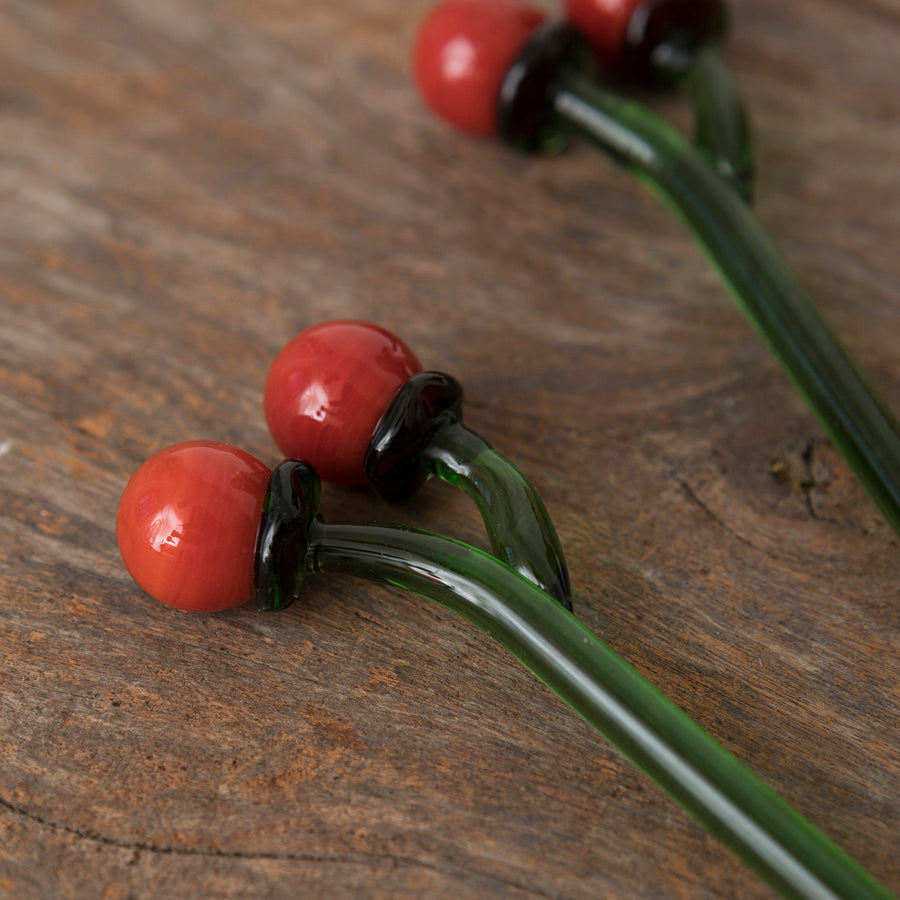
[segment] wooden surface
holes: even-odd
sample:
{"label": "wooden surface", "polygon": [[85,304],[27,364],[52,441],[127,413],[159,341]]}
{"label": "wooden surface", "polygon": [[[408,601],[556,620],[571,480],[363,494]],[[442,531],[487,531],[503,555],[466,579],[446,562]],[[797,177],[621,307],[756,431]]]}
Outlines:
{"label": "wooden surface", "polygon": [[[770,898],[772,893],[487,637],[431,602],[349,579],[310,580],[305,602],[283,613],[178,614],[145,597],[121,567],[113,531],[117,501],[129,474],[158,448],[196,437],[236,442],[272,465],[279,459],[262,419],[261,390],[271,358],[294,332],[323,319],[348,316],[376,321],[400,333],[428,367],[453,372],[467,388],[467,421],[534,479],[555,520],[571,566],[578,616],[891,889],[900,892],[900,546],[679,225],[655,199],[595,151],[580,147],[554,160],[523,160],[496,144],[455,134],[424,111],[408,78],[409,45],[426,0],[189,3],[185,0],[5,0],[0,14],[0,896],[16,898],[704,898]],[[900,410],[900,95],[897,76],[900,5],[889,0],[739,0],[727,54],[752,108],[759,142],[758,216],[893,409]],[[475,508],[452,488],[430,483],[411,507],[394,510],[363,491],[326,488],[322,509],[330,520],[404,520],[485,546]],[[684,123],[677,102],[652,104]]]}

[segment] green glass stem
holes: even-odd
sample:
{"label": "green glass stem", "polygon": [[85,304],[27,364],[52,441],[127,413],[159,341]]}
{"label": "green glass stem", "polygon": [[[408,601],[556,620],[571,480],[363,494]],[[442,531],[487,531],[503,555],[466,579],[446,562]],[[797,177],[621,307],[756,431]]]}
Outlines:
{"label": "green glass stem", "polygon": [[793,381],[896,533],[900,534],[900,430],[890,411],[876,396],[749,209],[700,152],[669,125],[637,103],[625,99],[597,85],[572,69],[562,74],[550,97],[561,127],[584,138],[613,156],[656,192],[685,221],[747,316]]}
{"label": "green glass stem", "polygon": [[891,900],[889,892],[787,804],[560,605],[527,580],[488,555],[447,538],[395,526],[327,524],[316,518],[309,520],[307,551],[299,564],[306,573],[347,573],[408,590],[455,610],[497,640],[543,682],[722,841],[786,897],[807,900]]}
{"label": "green glass stem", "polygon": [[563,552],[548,512],[535,489],[515,465],[496,451],[482,438],[467,428],[457,418],[443,421],[420,452],[420,463],[428,473],[462,489],[476,504],[483,519],[493,553],[497,558],[554,597],[571,611],[571,592],[569,576]]}
{"label": "green glass stem", "polygon": [[692,59],[692,63],[680,83],[682,89],[690,101],[694,114],[695,144],[713,166],[734,188],[746,202],[751,202],[753,194],[755,161],[752,134],[745,106],[732,72],[713,48],[705,48]]}
{"label": "green glass stem", "polygon": [[463,490],[475,502],[481,514],[493,552],[497,557],[557,599],[567,609],[572,609],[569,577],[564,555],[548,513],[533,486],[513,464],[491,448],[487,442],[462,424],[463,387],[453,377],[441,372],[419,372],[403,385],[377,424],[363,464],[368,482],[386,500],[405,498],[427,478],[434,475]]}

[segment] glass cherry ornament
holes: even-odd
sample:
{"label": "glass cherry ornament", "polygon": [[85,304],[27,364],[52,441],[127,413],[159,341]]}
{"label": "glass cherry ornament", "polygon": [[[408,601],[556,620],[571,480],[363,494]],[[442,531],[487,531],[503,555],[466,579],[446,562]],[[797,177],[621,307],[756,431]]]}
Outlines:
{"label": "glass cherry ornament", "polygon": [[[887,405],[877,396],[746,204],[750,186],[737,162],[741,152],[716,153],[719,139],[709,137],[694,144],[649,109],[588,77],[579,30],[573,25],[548,22],[540,25],[518,54],[490,102],[497,104],[497,135],[519,150],[538,151],[557,148],[571,138],[584,139],[630,170],[667,202],[693,233],[741,309],[783,367],[896,533],[900,535],[900,426]],[[471,10],[480,14],[491,7],[491,0],[469,0]],[[724,178],[722,160],[733,172]]]}
{"label": "glass cherry ornament", "polygon": [[676,83],[683,87],[693,106],[697,144],[744,199],[751,199],[753,183],[753,149],[747,117],[735,81],[710,46],[725,32],[725,6],[718,0],[572,0],[567,22],[552,22],[537,8],[517,0],[445,0],[434,7],[420,27],[413,49],[413,70],[420,93],[433,111],[461,130],[480,135],[497,135],[522,151],[554,153],[569,143],[552,112],[551,96],[563,67],[591,74],[595,65],[585,38],[591,42],[602,69],[638,83]]}
{"label": "glass cherry ornament", "polygon": [[519,52],[546,17],[541,11],[514,0],[446,0],[434,7],[422,22],[416,39],[413,57],[414,77],[420,93],[433,111],[462,130],[471,133],[489,136],[497,133],[497,100],[502,82]]}
{"label": "glass cherry ornament", "polygon": [[622,81],[650,87],[679,87],[692,107],[694,123],[694,143],[746,201],[752,200],[755,162],[752,130],[739,88],[731,72],[715,49],[727,30],[727,9],[723,0],[565,0],[566,18],[586,36],[604,73],[610,73]]}
{"label": "glass cherry ornament", "polygon": [[123,561],[135,581],[148,593],[168,605],[184,610],[213,611],[232,608],[254,597],[255,546],[262,513],[263,500],[271,474],[267,466],[241,449],[217,442],[195,441],[169,447],[144,462],[127,483],[119,504],[116,526],[118,544]]}
{"label": "glass cherry ornament", "polygon": [[278,354],[269,371],[264,391],[264,407],[267,424],[275,442],[286,457],[301,457],[309,461],[324,480],[350,485],[365,484],[364,459],[376,425],[400,388],[423,368],[414,354],[399,338],[377,325],[350,320],[337,320],[318,324],[299,333]]}
{"label": "glass cherry ornament", "polygon": [[727,17],[725,4],[719,0],[564,0],[565,17],[585,34],[604,69],[640,82],[664,80],[678,74],[674,67],[684,68],[704,48],[721,39],[726,29]]}
{"label": "glass cherry ornament", "polygon": [[266,379],[263,402],[272,436],[285,456],[306,459],[325,480],[348,485],[368,483],[386,500],[399,500],[413,493],[427,477],[435,476],[462,489],[476,504],[484,521],[493,552],[500,559],[571,609],[570,582],[563,552],[550,517],[534,487],[513,464],[462,423],[462,387],[455,378],[440,372],[423,372],[414,354],[402,341],[379,326],[351,319],[318,324],[295,336],[277,356]]}

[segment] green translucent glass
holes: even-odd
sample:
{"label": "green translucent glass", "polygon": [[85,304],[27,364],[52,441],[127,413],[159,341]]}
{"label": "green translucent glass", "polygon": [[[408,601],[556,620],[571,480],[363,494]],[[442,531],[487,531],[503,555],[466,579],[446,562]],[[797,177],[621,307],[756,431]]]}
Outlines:
{"label": "green translucent glass", "polygon": [[462,387],[454,378],[441,372],[419,372],[404,384],[376,426],[365,459],[366,477],[375,490],[388,500],[406,497],[428,476],[436,476],[465,491],[479,508],[494,555],[571,609],[570,583],[565,558],[550,517],[533,486],[513,464],[491,448],[488,443],[461,423]]}
{"label": "green translucent glass", "polygon": [[695,144],[715,168],[748,203],[752,198],[754,173],[754,150],[751,130],[745,106],[733,75],[714,49],[706,48],[696,56],[681,83],[682,89],[689,98],[694,114]]}
{"label": "green translucent glass", "polygon": [[551,100],[562,127],[583,137],[612,155],[651,187],[686,222],[748,318],[776,356],[894,530],[900,535],[900,431],[891,413],[871,389],[847,353],[818,312],[781,255],[741,198],[705,159],[704,154],[649,110],[600,87],[572,70],[563,74]]}
{"label": "green translucent glass", "polygon": [[420,452],[420,464],[426,471],[462,489],[476,504],[482,516],[492,550],[495,556],[571,609],[570,583],[562,549],[548,513],[534,487],[511,462],[490,447],[488,443],[457,420],[450,420],[441,424]]}
{"label": "green translucent glass", "polygon": [[308,548],[301,567],[308,573],[348,573],[412,591],[458,612],[497,640],[534,674],[731,849],[787,897],[808,900],[890,900],[891,894],[765,785],[567,611],[523,577],[486,554],[446,538],[396,526],[330,525],[316,519],[310,524]]}

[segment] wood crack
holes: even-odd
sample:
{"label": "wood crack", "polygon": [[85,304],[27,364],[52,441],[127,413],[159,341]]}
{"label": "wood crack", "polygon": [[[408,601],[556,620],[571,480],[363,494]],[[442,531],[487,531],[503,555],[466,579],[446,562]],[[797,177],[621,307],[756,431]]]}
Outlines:
{"label": "wood crack", "polygon": [[707,504],[702,500],[690,484],[675,470],[671,470],[669,474],[682,490],[689,501],[695,505],[716,525],[733,538],[756,552],[773,559],[771,553],[758,546],[737,532],[709,508]]}
{"label": "wood crack", "polygon": [[413,857],[387,853],[352,853],[342,854],[225,850],[209,847],[184,847],[111,837],[92,830],[78,827],[42,816],[0,797],[0,807],[25,818],[44,828],[112,848],[167,856],[199,857],[231,859],[243,861],[264,860],[334,864],[352,864],[376,866],[382,864],[420,868],[443,874],[476,877],[521,891],[526,895],[554,900],[564,900],[563,895],[544,891],[495,874],[469,868],[438,865]]}

